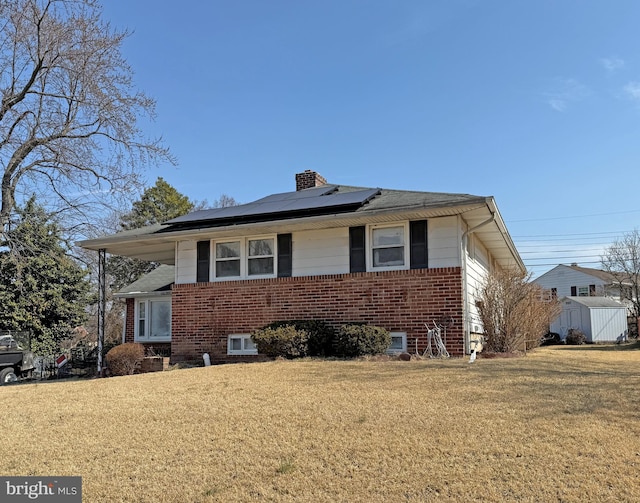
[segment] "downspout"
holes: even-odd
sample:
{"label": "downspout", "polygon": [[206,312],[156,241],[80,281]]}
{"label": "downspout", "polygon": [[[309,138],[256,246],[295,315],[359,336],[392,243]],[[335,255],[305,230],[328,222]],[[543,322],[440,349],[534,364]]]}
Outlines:
{"label": "downspout", "polygon": [[468,229],[463,233],[461,241],[462,249],[461,248],[462,268],[463,290],[463,328],[464,350],[465,354],[470,353],[470,333],[468,319],[468,314],[469,310],[468,303],[468,295],[467,252],[467,241],[469,236],[482,227],[495,221],[495,213],[491,212],[491,216],[485,221],[484,221],[470,229]]}

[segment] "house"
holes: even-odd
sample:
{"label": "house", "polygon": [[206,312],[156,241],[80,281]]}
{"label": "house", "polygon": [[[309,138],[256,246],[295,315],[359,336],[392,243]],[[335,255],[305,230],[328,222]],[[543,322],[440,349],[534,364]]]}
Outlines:
{"label": "house", "polygon": [[571,296],[576,297],[602,296],[617,299],[621,299],[620,290],[616,279],[613,274],[597,269],[581,267],[576,264],[572,264],[569,266],[560,264],[537,278],[533,281],[545,289],[550,291],[553,296],[558,299]]}
{"label": "house", "polygon": [[622,304],[607,297],[583,297],[569,296],[561,299],[562,313],[551,325],[551,331],[560,334],[562,338],[566,338],[569,329],[578,329],[585,334],[587,342],[597,343],[602,342],[623,342],[627,340],[628,333],[627,318],[627,308]]}
{"label": "house", "polygon": [[213,362],[255,361],[257,351],[250,338],[251,331],[274,321],[301,319],[320,319],[334,326],[350,322],[364,322],[385,327],[392,332],[395,351],[423,352],[427,344],[428,325],[440,322],[449,354],[462,356],[483,330],[476,308],[477,291],[487,273],[495,268],[514,267],[524,271],[524,266],[492,197],[332,185],[316,172],[308,170],[296,175],[296,191],[273,194],[244,205],[199,211],[157,225],[85,241],[80,246],[103,253],[127,256],[173,266],[173,283],[169,290],[170,267],[144,278],[119,292],[128,301],[125,340],[166,347],[173,361],[198,360],[207,352]]}

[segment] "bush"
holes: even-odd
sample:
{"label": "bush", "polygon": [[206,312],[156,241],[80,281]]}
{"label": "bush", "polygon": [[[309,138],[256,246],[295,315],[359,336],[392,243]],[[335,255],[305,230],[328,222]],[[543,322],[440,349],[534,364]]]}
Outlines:
{"label": "bush", "polygon": [[540,343],[541,346],[558,345],[562,344],[562,340],[560,335],[558,333],[550,332],[543,336]]}
{"label": "bush", "polygon": [[281,325],[283,326],[272,327],[268,326],[257,330],[252,333],[251,337],[259,352],[268,356],[275,357],[294,358],[307,356],[309,353],[309,333],[305,330],[298,330],[292,325]]}
{"label": "bush", "polygon": [[291,320],[287,321],[278,321],[270,324],[263,328],[277,328],[285,326],[293,326],[296,330],[308,332],[308,350],[305,352],[310,356],[331,356],[333,353],[333,343],[335,336],[335,330],[323,321],[319,320]]}
{"label": "bush", "polygon": [[143,345],[138,343],[125,343],[114,347],[106,353],[106,359],[107,365],[112,375],[120,376],[123,375],[132,375],[139,366],[144,358],[145,351]]}
{"label": "bush", "polygon": [[581,345],[586,343],[586,336],[580,329],[568,329],[568,333],[566,339],[566,344],[571,345]]}
{"label": "bush", "polygon": [[391,344],[391,336],[388,330],[381,327],[357,324],[341,326],[336,335],[334,346],[336,356],[353,357],[368,355],[373,355],[385,353]]}

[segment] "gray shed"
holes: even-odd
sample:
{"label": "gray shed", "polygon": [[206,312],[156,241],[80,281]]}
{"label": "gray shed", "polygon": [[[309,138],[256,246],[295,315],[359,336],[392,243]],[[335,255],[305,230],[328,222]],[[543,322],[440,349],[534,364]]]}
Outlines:
{"label": "gray shed", "polygon": [[551,325],[551,331],[560,334],[563,339],[566,337],[568,330],[572,328],[581,330],[585,335],[588,342],[621,342],[627,339],[628,332],[627,319],[627,308],[622,304],[612,299],[605,297],[588,297],[568,296],[561,299],[562,313]]}

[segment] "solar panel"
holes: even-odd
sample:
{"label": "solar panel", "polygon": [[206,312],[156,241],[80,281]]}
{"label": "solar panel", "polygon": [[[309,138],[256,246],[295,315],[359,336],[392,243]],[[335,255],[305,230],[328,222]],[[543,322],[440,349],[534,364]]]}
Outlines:
{"label": "solar panel", "polygon": [[168,221],[165,223],[173,226],[201,222],[211,223],[221,221],[256,219],[265,220],[271,217],[276,218],[286,218],[287,214],[294,216],[300,216],[305,213],[316,212],[355,206],[361,206],[380,193],[380,189],[368,189],[349,192],[338,192],[338,186],[323,187],[301,191],[271,195],[251,203],[231,207],[197,211]]}

